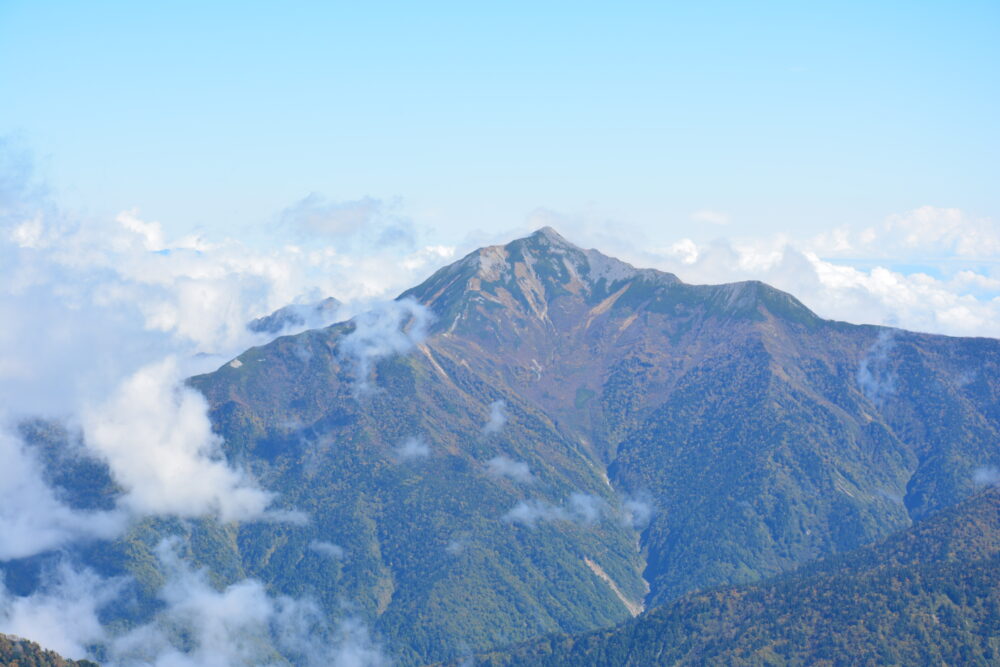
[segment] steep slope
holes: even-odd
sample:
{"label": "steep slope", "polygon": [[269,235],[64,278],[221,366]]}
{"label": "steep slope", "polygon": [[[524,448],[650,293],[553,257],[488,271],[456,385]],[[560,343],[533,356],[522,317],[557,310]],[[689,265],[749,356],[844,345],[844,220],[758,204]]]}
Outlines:
{"label": "steep slope", "polygon": [[1000,589],[995,576],[1000,566],[1000,491],[994,489],[918,524],[876,546],[808,566],[799,571],[760,584],[698,592],[650,612],[619,627],[575,637],[556,636],[481,658],[476,664],[505,665],[694,665],[943,664],[988,665],[1000,661]]}
{"label": "steep slope", "polygon": [[[637,269],[592,250],[579,249],[548,228],[505,245],[481,249],[438,272],[388,306],[345,323],[282,338],[250,350],[215,372],[189,381],[206,395],[229,461],[249,469],[286,509],[307,513],[308,522],[228,524],[149,520],[117,543],[84,550],[79,557],[103,574],[132,573],[138,582],[134,618],[149,610],[158,580],[154,547],[166,535],[180,536],[189,559],[210,569],[219,586],[253,575],[277,593],[313,596],[332,618],[349,612],[367,622],[401,664],[441,660],[554,632],[574,632],[620,623],[641,607],[663,604],[696,589],[761,580],[820,557],[873,543],[970,495],[976,468],[1000,465],[1000,340],[951,338],[825,321],[787,294],[756,282],[711,286],[685,284],[672,274]],[[105,474],[87,469],[88,487],[67,494],[97,508],[114,490]],[[30,592],[37,562],[4,564],[9,584]],[[72,487],[71,474],[52,477]],[[46,444],[44,460],[59,461]]]}

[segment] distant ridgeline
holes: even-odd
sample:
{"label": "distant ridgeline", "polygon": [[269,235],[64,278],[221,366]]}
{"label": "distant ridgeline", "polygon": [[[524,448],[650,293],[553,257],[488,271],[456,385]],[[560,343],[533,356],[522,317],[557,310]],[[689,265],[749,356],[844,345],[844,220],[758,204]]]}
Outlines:
{"label": "distant ridgeline", "polygon": [[[307,514],[306,522],[145,521],[116,543],[81,546],[72,554],[104,576],[132,574],[131,603],[104,611],[121,628],[145,620],[156,611],[156,590],[164,578],[153,550],[164,536],[177,536],[185,559],[209,570],[217,587],[254,577],[275,594],[312,597],[332,619],[348,614],[365,623],[399,665],[454,660],[547,635],[561,637],[515,655],[604,656],[610,663],[739,658],[753,664],[812,655],[806,637],[856,621],[845,645],[829,645],[830,656],[855,648],[903,662],[995,660],[996,589],[983,578],[993,560],[910,559],[908,536],[765,584],[754,584],[819,559],[874,544],[922,519],[939,517],[981,489],[1000,461],[1000,340],[956,338],[822,320],[791,296],[758,282],[710,286],[685,284],[673,275],[629,266],[592,250],[581,250],[547,228],[518,241],[473,252],[371,314],[254,347],[217,371],[189,380],[206,397],[228,461],[249,470],[282,508]],[[69,474],[58,431],[35,426],[32,437],[67,497],[91,508],[109,502],[115,485],[97,468]],[[32,591],[47,555],[4,564],[6,585],[20,595]],[[936,529],[944,554],[955,535],[933,520],[905,536]],[[883,549],[897,549],[892,570],[874,566]],[[966,628],[947,637],[934,628]],[[577,639],[568,635],[619,626]],[[641,609],[657,608],[620,627]],[[998,527],[982,523],[993,541]]]}

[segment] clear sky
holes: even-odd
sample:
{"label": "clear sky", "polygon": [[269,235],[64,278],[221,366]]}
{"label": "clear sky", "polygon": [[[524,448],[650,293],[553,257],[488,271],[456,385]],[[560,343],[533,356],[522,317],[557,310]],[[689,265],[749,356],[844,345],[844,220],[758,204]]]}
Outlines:
{"label": "clear sky", "polygon": [[703,209],[725,213],[733,233],[786,231],[870,220],[930,203],[1000,219],[998,104],[1000,100],[1000,4],[995,2],[629,3],[51,2],[4,0],[0,4],[0,132],[24,142],[63,201],[99,214],[130,208],[177,228],[265,224],[279,211],[313,191],[335,200],[400,198],[417,219],[446,233],[466,226],[511,227],[538,206],[569,212],[594,210],[644,226],[692,227],[691,213]]}

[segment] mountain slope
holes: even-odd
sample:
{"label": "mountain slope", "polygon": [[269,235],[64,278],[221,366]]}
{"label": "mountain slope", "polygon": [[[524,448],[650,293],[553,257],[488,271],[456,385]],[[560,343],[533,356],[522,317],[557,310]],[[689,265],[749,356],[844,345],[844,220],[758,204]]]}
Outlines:
{"label": "mountain slope", "polygon": [[686,285],[670,274],[635,269],[593,251],[582,251],[548,228],[506,247],[482,249],[407,293],[427,304],[439,315],[435,348],[485,374],[497,375],[548,413],[606,466],[617,489],[648,500],[656,511],[643,539],[655,603],[701,587],[769,576],[817,556],[866,544],[972,492],[974,468],[997,462],[1000,427],[994,402],[1000,376],[1000,344],[994,340],[945,338],[820,320],[792,297],[760,283],[707,286]]}
{"label": "mountain slope", "polygon": [[878,545],[808,566],[797,572],[756,585],[718,589],[692,594],[614,629],[574,637],[557,636],[484,657],[476,664],[567,665],[729,664],[735,665],[876,664],[995,664],[1000,658],[1000,589],[995,576],[1000,566],[1000,491],[993,489],[957,507],[949,508]]}

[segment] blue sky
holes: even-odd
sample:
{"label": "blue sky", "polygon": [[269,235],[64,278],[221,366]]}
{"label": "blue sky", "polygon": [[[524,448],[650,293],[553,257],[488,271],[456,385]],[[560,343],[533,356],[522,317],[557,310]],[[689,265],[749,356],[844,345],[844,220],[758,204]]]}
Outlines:
{"label": "blue sky", "polygon": [[270,224],[280,211],[314,191],[335,200],[397,198],[420,224],[446,238],[469,227],[504,229],[517,226],[537,207],[616,218],[655,234],[713,235],[717,230],[691,219],[692,212],[705,209],[726,214],[729,235],[824,229],[844,223],[868,224],[922,205],[960,208],[979,216],[1000,219],[1000,191],[995,187],[1000,91],[1000,5],[993,3],[547,3],[236,3],[30,2],[0,1],[0,132],[32,150],[38,169],[65,205],[104,216],[132,207],[174,229],[239,229]]}

